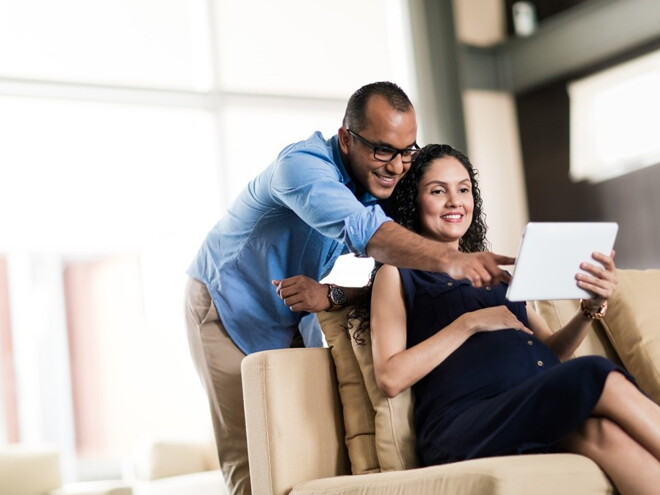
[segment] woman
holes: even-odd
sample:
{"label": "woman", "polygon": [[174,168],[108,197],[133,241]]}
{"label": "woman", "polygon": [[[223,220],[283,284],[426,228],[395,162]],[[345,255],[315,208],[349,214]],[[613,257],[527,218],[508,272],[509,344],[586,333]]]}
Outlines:
{"label": "woman", "polygon": [[[617,284],[613,257],[597,252],[592,257],[603,266],[584,262],[580,267],[585,273],[576,274],[577,285],[593,293],[595,297],[582,302],[581,309],[564,328],[552,333],[542,318],[524,303],[512,303],[505,300],[506,284],[478,289],[442,274],[384,266],[376,271],[372,289],[370,325],[376,380],[386,395],[392,397],[411,386],[415,392],[415,424],[418,437],[417,452],[423,464],[429,465],[487,456],[560,451],[576,452],[592,458],[609,476],[622,494],[655,494],[660,483],[660,408],[639,391],[625,371],[603,357],[593,356],[568,359],[588,332],[590,320],[602,313]],[[429,145],[422,150],[411,169],[397,187],[388,213],[398,222],[412,230],[466,253],[486,250],[485,230],[480,195],[473,167],[465,156],[447,145]]]}

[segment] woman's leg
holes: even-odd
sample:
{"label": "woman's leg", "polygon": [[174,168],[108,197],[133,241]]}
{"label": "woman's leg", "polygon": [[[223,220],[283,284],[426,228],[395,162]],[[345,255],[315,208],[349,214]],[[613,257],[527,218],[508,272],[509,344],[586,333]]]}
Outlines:
{"label": "woman's leg", "polygon": [[610,478],[621,495],[650,495],[657,494],[660,483],[660,463],[654,456],[614,422],[606,418],[596,417],[590,417],[581,427],[560,442],[560,447],[568,451],[587,456],[596,462]]}
{"label": "woman's leg", "polygon": [[660,462],[660,407],[642,393],[627,379],[620,372],[611,372],[607,378],[600,398],[593,411],[593,416],[602,416],[608,418],[625,430],[633,439],[648,451]]}

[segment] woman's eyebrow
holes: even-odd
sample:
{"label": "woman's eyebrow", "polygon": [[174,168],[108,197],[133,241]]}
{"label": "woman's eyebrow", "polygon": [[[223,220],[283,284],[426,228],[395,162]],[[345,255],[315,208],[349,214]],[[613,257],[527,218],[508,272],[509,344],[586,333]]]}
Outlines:
{"label": "woman's eyebrow", "polygon": [[[447,186],[447,182],[436,179],[433,179],[423,185],[427,186],[435,184],[445,186]],[[458,184],[462,184],[464,183],[471,184],[469,177],[458,182]]]}
{"label": "woman's eyebrow", "polygon": [[435,184],[440,185],[446,186],[447,183],[446,182],[435,179],[424,184],[424,186],[427,186]]}

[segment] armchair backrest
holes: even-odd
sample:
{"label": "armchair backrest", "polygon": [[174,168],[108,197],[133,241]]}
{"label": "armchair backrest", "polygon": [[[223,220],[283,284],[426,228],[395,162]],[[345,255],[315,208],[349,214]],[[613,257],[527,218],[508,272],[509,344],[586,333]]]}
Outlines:
{"label": "armchair backrest", "polygon": [[334,365],[328,348],[296,348],[260,352],[249,355],[242,361],[242,373],[252,492],[256,495],[283,495],[288,493],[295,484],[314,479],[351,473],[345,445],[341,403],[339,399]]}

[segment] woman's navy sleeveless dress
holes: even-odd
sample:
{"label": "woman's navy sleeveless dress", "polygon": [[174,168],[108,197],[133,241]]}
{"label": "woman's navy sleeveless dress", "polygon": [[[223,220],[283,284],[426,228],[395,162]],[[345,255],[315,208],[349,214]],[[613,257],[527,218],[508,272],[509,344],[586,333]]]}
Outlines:
{"label": "woman's navy sleeveless dress", "polygon": [[[597,356],[580,357],[561,363],[553,352],[537,338],[524,332],[511,329],[476,333],[429,374],[412,387],[416,397],[414,417],[417,434],[417,454],[425,466],[481,457],[554,451],[557,442],[584,422],[590,415],[601,394],[607,375],[614,370],[619,371],[632,380],[626,372],[607,359]],[[411,347],[428,338],[466,312],[505,304],[524,325],[528,326],[525,303],[512,303],[505,299],[506,284],[476,289],[465,280],[457,281],[447,275],[406,269],[399,269],[405,294],[408,323],[407,347]]]}

